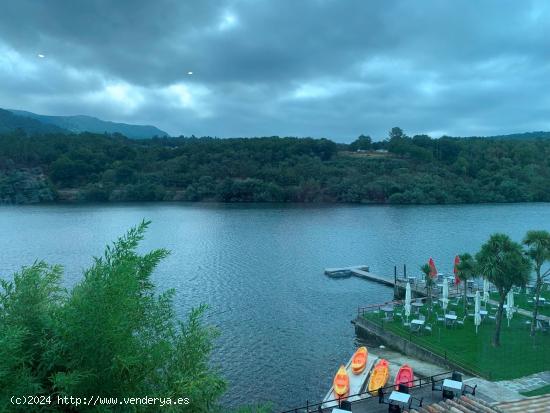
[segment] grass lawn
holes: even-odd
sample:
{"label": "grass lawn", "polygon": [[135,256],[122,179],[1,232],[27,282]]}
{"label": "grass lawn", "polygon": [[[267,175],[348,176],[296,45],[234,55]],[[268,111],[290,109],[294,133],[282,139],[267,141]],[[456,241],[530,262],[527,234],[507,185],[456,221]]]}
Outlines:
{"label": "grass lawn", "polygon": [[547,386],[544,386],[535,390],[530,391],[526,392],[520,392],[522,395],[530,397],[534,396],[538,396],[546,394],[550,394],[550,385],[545,385]]}
{"label": "grass lawn", "polygon": [[[408,326],[403,326],[402,321],[397,319],[389,322],[382,321],[383,313],[366,313],[365,318],[384,325],[384,328],[400,335],[422,346],[439,355],[444,356],[467,369],[491,380],[500,380],[516,378],[542,371],[548,370],[550,365],[550,334],[538,333],[533,339],[529,335],[529,329],[525,322],[529,319],[516,313],[508,327],[507,318],[503,319],[501,334],[501,346],[496,348],[491,345],[491,341],[495,328],[495,321],[487,319],[480,325],[476,335],[473,317],[467,317],[464,326],[448,327],[436,321],[435,311],[443,316],[443,311],[439,305],[434,304],[434,310],[430,319],[425,306],[421,311],[426,317],[426,323],[431,323],[433,330],[431,334],[425,332],[421,334],[415,333],[411,334]],[[455,307],[449,306],[448,310],[455,310],[459,318],[463,316],[461,304]],[[396,308],[396,313],[401,313],[400,309]],[[473,312],[473,304],[469,310]],[[411,319],[419,317],[411,315]]]}
{"label": "grass lawn", "polygon": [[[514,304],[519,307],[529,311],[534,311],[534,304],[526,301],[529,299],[534,299],[534,294],[527,294],[523,292],[514,296]],[[539,305],[539,314],[545,315],[550,317],[550,305]],[[550,301],[550,291],[544,290],[546,291],[542,291],[540,296]],[[494,293],[490,294],[491,299],[498,301],[498,294]]]}

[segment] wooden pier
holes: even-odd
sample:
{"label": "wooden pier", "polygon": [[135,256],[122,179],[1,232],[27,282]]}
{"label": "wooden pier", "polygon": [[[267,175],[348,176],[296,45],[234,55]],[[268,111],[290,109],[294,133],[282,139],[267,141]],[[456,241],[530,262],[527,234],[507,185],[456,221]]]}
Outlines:
{"label": "wooden pier", "polygon": [[[411,279],[398,277],[397,275],[391,276],[385,276],[374,273],[370,271],[369,266],[365,265],[354,266],[337,268],[326,268],[323,273],[332,278],[347,278],[353,276],[366,280],[371,281],[394,288],[395,297],[400,297],[405,295],[406,284]],[[426,289],[422,280],[418,279],[414,279],[411,283],[411,292],[414,297],[422,297],[426,296]]]}
{"label": "wooden pier", "polygon": [[324,270],[325,274],[332,278],[341,278],[353,276],[364,279],[377,282],[386,285],[393,287],[395,283],[393,279],[376,274],[370,272],[369,267],[365,265],[356,266],[339,268],[328,268]]}

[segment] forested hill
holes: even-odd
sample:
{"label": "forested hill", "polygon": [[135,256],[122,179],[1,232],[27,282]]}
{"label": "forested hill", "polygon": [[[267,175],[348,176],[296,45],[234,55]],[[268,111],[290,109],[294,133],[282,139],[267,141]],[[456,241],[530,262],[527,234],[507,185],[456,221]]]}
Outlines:
{"label": "forested hill", "polygon": [[364,135],[350,145],[337,144],[327,139],[265,138],[236,139],[188,138],[162,138],[135,141],[123,137],[90,134],[30,136],[11,134],[0,135],[0,203],[17,203],[57,201],[207,201],[240,202],[327,202],[409,204],[550,201],[550,139],[519,140],[466,138],[448,138],[432,139],[424,135],[408,137],[395,127],[386,141],[374,143]]}
{"label": "forested hill", "polygon": [[8,110],[0,109],[0,132],[6,133],[16,131],[23,132],[28,135],[32,135],[50,133],[64,133],[66,134],[87,132],[103,134],[105,133],[110,134],[119,133],[127,137],[137,139],[145,139],[157,136],[162,138],[168,134],[154,126],[148,125],[138,125],[107,121],[102,120],[91,116],[82,115],[70,116],[55,116],[41,115],[26,111],[18,110]]}

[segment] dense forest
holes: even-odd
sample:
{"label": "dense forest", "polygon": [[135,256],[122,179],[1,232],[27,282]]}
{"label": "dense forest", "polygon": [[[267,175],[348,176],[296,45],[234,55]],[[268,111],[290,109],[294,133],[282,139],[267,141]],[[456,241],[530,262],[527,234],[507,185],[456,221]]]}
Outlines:
{"label": "dense forest", "polygon": [[433,139],[426,135],[408,136],[398,127],[391,130],[387,139],[377,142],[363,135],[350,144],[338,144],[326,139],[268,137],[227,139],[185,137],[130,140],[119,134],[107,135],[85,133],[69,135],[63,134],[28,135],[20,131],[0,134],[0,203],[24,203],[62,201],[208,201],[231,202],[329,202],[415,204],[550,201],[550,139],[524,137],[520,139],[454,138],[444,137]]}

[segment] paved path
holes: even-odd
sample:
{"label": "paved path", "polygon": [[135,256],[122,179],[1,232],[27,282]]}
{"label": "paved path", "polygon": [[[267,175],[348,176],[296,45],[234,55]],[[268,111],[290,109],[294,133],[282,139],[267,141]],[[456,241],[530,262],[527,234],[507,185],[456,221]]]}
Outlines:
{"label": "paved path", "polygon": [[[532,389],[526,384],[521,385],[514,388],[513,380],[505,382],[492,382],[481,378],[464,375],[463,380],[466,384],[478,386],[476,393],[483,399],[490,402],[519,400],[526,397],[519,393],[520,390]],[[421,361],[386,348],[369,348],[369,353],[377,355],[375,356],[386,358],[390,363],[390,369],[393,378],[399,366],[406,363],[412,367],[416,376],[429,376],[438,374],[446,371],[439,366],[428,362]],[[529,376],[518,380],[526,379],[532,376]],[[533,381],[532,385],[535,385]]]}
{"label": "paved path", "polygon": [[[516,307],[519,314],[532,318],[534,314],[530,311],[523,309],[519,307]],[[537,317],[538,320],[545,321],[550,323],[550,317],[543,315],[539,313]],[[499,303],[494,300],[490,299],[488,300],[489,304],[490,304],[498,307]]]}
{"label": "paved path", "polygon": [[546,371],[537,373],[527,376],[512,380],[501,381],[497,382],[498,384],[516,392],[524,392],[538,389],[539,388],[550,384],[550,371]]}

